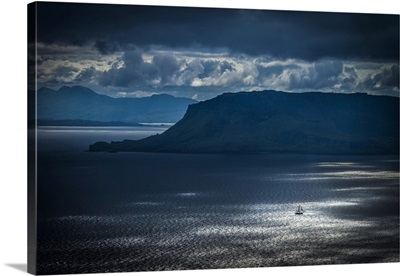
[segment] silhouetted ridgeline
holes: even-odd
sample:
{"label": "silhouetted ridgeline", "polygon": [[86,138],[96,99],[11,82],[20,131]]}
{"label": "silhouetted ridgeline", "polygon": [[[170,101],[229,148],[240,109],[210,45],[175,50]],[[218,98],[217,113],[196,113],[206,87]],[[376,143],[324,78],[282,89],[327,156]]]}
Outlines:
{"label": "silhouetted ridgeline", "polygon": [[322,93],[315,92],[309,93],[288,93],[272,91],[245,93],[227,93],[210,100],[190,105],[183,119],[162,134],[135,141],[128,140],[110,143],[100,142],[90,145],[90,151],[134,151],[200,153],[224,152],[228,153],[261,152],[341,154],[398,154],[399,148],[399,101],[398,97],[380,96],[374,96],[360,93],[352,94]]}
{"label": "silhouetted ridgeline", "polygon": [[54,125],[57,121],[61,121],[80,124],[84,121],[88,121],[138,123],[148,123],[157,122],[174,123],[181,119],[185,113],[189,104],[198,102],[187,98],[180,98],[165,94],[155,95],[149,97],[137,98],[114,98],[96,93],[90,89],[80,86],[69,87],[65,86],[56,91],[48,88],[42,88],[38,90],[37,97],[37,104],[38,118],[41,122]]}

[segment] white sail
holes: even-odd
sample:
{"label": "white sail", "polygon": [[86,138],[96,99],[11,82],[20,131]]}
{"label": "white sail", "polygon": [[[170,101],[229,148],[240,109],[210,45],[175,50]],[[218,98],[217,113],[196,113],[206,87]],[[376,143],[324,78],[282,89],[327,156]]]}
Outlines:
{"label": "white sail", "polygon": [[303,214],[303,212],[304,212],[302,207],[300,206],[302,205],[298,205],[297,209],[296,210],[295,214]]}

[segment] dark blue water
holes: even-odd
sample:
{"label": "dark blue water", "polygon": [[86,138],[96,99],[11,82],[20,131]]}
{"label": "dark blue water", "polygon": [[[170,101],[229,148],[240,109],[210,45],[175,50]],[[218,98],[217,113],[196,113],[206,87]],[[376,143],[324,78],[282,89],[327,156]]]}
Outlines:
{"label": "dark blue water", "polygon": [[[106,129],[99,132],[89,132],[81,128],[77,132],[73,130],[53,132],[49,129],[39,130],[38,183],[38,270],[44,274],[157,270],[273,266],[383,262],[399,262],[399,161],[397,156],[328,156],[306,155],[237,155],[126,153],[91,153],[82,151],[93,141],[124,140],[127,134],[138,138],[164,130],[158,129]],[[299,203],[306,212],[298,217],[294,213]]]}

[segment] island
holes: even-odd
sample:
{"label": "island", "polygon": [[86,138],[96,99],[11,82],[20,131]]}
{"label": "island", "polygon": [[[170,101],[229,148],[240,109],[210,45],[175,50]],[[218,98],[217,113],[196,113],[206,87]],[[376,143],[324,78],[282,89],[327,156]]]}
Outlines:
{"label": "island", "polygon": [[139,140],[126,140],[118,142],[98,142],[89,146],[89,152],[117,152],[126,151],[149,152],[198,153],[299,153],[324,154],[399,154],[399,101],[398,97],[369,95],[364,93],[355,93],[349,94],[316,92],[298,93],[291,93],[267,90],[269,91],[252,92],[225,93],[212,99],[189,105],[183,118],[162,134],[152,136]]}

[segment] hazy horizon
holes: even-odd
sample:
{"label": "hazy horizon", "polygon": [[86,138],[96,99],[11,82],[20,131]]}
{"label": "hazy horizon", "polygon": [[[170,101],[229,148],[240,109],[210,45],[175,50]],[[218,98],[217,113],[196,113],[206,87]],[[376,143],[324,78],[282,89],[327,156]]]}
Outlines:
{"label": "hazy horizon", "polygon": [[147,94],[142,94],[138,93],[136,94],[112,95],[104,94],[88,87],[83,84],[77,85],[70,85],[72,86],[64,85],[60,86],[56,88],[51,88],[44,86],[41,87],[37,90],[44,89],[50,89],[55,91],[55,92],[64,87],[68,87],[70,88],[77,87],[81,87],[88,88],[97,94],[106,96],[117,99],[120,98],[145,98],[160,95],[167,95],[179,98],[186,98],[190,99],[201,102],[199,101],[209,100],[220,95],[227,93],[245,93],[262,92],[266,92],[271,91],[283,93],[321,93],[352,94],[365,94],[375,96],[383,96],[400,97],[400,94],[395,95],[391,95],[381,94],[383,95],[359,91],[338,92],[330,91],[284,91],[267,89],[263,90],[243,91],[244,90],[236,91],[226,91],[216,95],[210,98],[206,98],[201,100],[185,97],[185,95],[179,96],[173,95],[166,92],[161,91]]}

